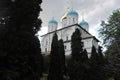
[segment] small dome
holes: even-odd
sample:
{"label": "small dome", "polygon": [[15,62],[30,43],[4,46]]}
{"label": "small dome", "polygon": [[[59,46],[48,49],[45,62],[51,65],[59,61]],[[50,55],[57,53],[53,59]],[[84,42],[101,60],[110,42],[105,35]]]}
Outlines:
{"label": "small dome", "polygon": [[51,24],[50,23],[58,24],[58,23],[54,18],[54,17],[47,23]]}
{"label": "small dome", "polygon": [[71,9],[67,14],[67,16],[72,15],[77,15],[78,17],[78,14],[75,10]]}
{"label": "small dome", "polygon": [[79,25],[81,26],[84,25],[89,25],[88,22],[87,22],[84,20],[82,20]]}

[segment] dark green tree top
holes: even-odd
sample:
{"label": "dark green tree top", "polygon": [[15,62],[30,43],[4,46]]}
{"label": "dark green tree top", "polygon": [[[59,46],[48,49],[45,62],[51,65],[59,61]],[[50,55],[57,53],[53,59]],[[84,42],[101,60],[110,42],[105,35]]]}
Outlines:
{"label": "dark green tree top", "polygon": [[88,54],[86,49],[85,48],[82,56],[83,60],[83,61],[87,61],[88,59]]}
{"label": "dark green tree top", "polygon": [[112,15],[110,15],[107,21],[108,22],[102,21],[101,26],[101,28],[99,30],[100,36],[103,40],[104,44],[107,46],[111,45],[112,43],[119,40],[120,34],[120,9],[116,9],[118,10],[113,11]]}
{"label": "dark green tree top", "polygon": [[99,63],[100,64],[104,64],[105,63],[105,59],[103,53],[102,52],[102,48],[103,47],[99,46],[98,51]]}
{"label": "dark green tree top", "polygon": [[51,46],[50,59],[50,65],[49,69],[48,80],[62,80],[61,69],[60,59],[59,50],[58,41],[58,37],[56,33],[53,35],[53,37]]}
{"label": "dark green tree top", "polygon": [[61,67],[62,75],[66,75],[66,71],[65,60],[65,55],[64,44],[62,39],[60,39],[59,42],[59,51],[60,59]]}
{"label": "dark green tree top", "polygon": [[58,55],[58,37],[56,33],[53,35],[53,37],[51,47],[51,51],[50,56],[54,55]]}
{"label": "dark green tree top", "polygon": [[73,58],[77,59],[81,59],[83,51],[83,44],[80,31],[78,30],[80,29],[76,29],[71,38],[71,45],[72,53],[71,54]]}
{"label": "dark green tree top", "polygon": [[17,30],[22,31],[24,30],[29,32],[33,34],[34,35],[39,29],[41,25],[41,21],[42,20],[38,19],[39,13],[41,10],[40,4],[42,3],[42,0],[16,0],[12,1],[11,7],[10,20],[8,25],[8,29],[12,31],[19,31]]}
{"label": "dark green tree top", "polygon": [[96,49],[93,45],[91,53],[90,61],[92,65],[97,65],[98,63],[99,58],[98,57],[98,52],[97,54]]}
{"label": "dark green tree top", "polygon": [[87,62],[87,58],[88,59],[86,50],[83,49],[83,44],[81,36],[80,29],[79,31],[78,27],[72,35],[71,40],[71,48],[72,52],[71,55],[71,59],[69,61],[67,67],[68,65],[67,70],[68,68],[68,74],[70,78],[70,80],[87,80],[87,72],[86,74],[87,70],[88,66],[89,67]]}
{"label": "dark green tree top", "polygon": [[[8,16],[8,23],[5,23],[5,27],[6,33],[2,34],[2,39],[0,35],[0,61],[1,65],[0,70],[1,77],[0,75],[0,80],[39,80],[42,75],[43,69],[43,59],[41,53],[40,44],[39,40],[35,35],[35,34],[40,26],[37,25],[42,23],[37,23],[37,21],[39,22],[38,18],[39,12],[41,9],[40,5],[42,1],[43,0],[1,0],[0,2],[2,2],[0,6],[1,6],[0,8],[5,9],[5,12],[6,14],[1,16]],[[8,9],[5,8],[10,8]]]}

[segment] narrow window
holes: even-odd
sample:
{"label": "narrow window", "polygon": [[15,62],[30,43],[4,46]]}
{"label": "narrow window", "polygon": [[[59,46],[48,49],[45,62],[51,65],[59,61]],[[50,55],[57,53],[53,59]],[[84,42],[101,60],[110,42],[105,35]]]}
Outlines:
{"label": "narrow window", "polygon": [[75,23],[75,18],[73,18],[73,23]]}
{"label": "narrow window", "polygon": [[68,36],[66,36],[66,41],[68,41]]}

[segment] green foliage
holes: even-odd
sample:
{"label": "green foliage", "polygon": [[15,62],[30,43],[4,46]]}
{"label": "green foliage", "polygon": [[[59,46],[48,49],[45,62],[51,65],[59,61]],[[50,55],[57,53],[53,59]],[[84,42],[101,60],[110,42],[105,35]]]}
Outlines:
{"label": "green foliage", "polygon": [[83,61],[82,59],[83,62],[88,61],[88,54],[86,49],[85,48],[82,56],[82,57]]}
{"label": "green foliage", "polygon": [[[2,7],[7,7],[8,4],[9,8],[11,9],[5,12],[10,13],[10,14],[6,16],[9,16],[9,20],[8,23],[5,24],[5,27],[6,31],[2,37],[0,35],[0,67],[0,80],[39,80],[42,75],[43,65],[43,59],[41,53],[40,44],[39,40],[35,35],[35,34],[38,30],[38,25],[34,24],[37,23],[39,11],[40,11],[40,5],[42,1],[40,0],[16,0],[13,2],[10,1],[12,0],[4,0],[7,2],[2,2],[5,4],[3,4],[4,6]],[[41,23],[42,22],[38,23],[41,24]],[[37,28],[34,28],[35,27]]]}
{"label": "green foliage", "polygon": [[64,44],[62,39],[60,39],[59,42],[59,54],[60,58],[61,68],[62,74],[60,75],[66,75],[66,70],[65,59],[65,55]]}
{"label": "green foliage", "polygon": [[100,27],[99,34],[100,32],[100,37],[103,37],[101,38],[105,41],[103,42],[107,45],[112,43],[110,42],[114,42],[113,41],[118,39],[120,34],[119,30],[120,32],[120,10],[118,9],[116,10],[112,13],[113,14],[109,16],[111,17],[109,17],[107,23],[104,22],[106,21],[102,21],[101,25],[102,27],[101,29]]}
{"label": "green foliage", "polygon": [[71,41],[71,49],[72,47],[71,59],[69,61],[67,66],[68,74],[70,78],[70,80],[87,80],[87,68],[89,67],[87,63],[87,60],[88,58],[86,50],[83,50],[83,44],[80,31],[78,30],[80,29],[76,29],[72,36]]}
{"label": "green foliage", "polygon": [[10,31],[14,32],[15,31],[19,31],[17,30],[22,31],[24,30],[29,32],[34,35],[39,29],[41,25],[41,21],[42,20],[38,19],[39,13],[40,10],[41,12],[41,8],[39,4],[41,4],[42,0],[16,0],[12,2],[11,7],[10,22],[9,20],[8,26],[7,26]]}
{"label": "green foliage", "polygon": [[[40,52],[41,50],[40,51],[40,46],[38,38],[35,37],[30,34],[23,32],[19,33],[6,35],[5,39],[4,37],[2,43],[0,45],[1,46],[3,47],[0,49],[1,52],[0,53],[1,60],[0,58],[1,66],[2,70],[9,71],[13,73],[17,73],[17,79],[18,80],[22,80],[26,79],[33,80],[33,79],[38,80],[38,77],[39,79],[41,75],[42,76],[43,65],[42,61],[42,59],[43,61],[42,56]],[[7,75],[3,75],[2,77],[4,76],[4,80]],[[12,77],[8,75],[8,76],[9,77],[13,79],[15,76],[12,78]],[[6,72],[5,74],[7,74]]]}
{"label": "green foliage", "polygon": [[48,74],[50,61],[50,56],[48,55],[43,55],[44,61],[44,73]]}
{"label": "green foliage", "polygon": [[108,22],[102,21],[101,26],[102,26],[99,30],[100,38],[102,38],[105,45],[105,47],[106,45],[108,49],[107,53],[110,53],[114,51],[114,49],[118,50],[120,54],[119,46],[120,47],[118,44],[120,43],[120,9],[116,9],[118,10],[113,11],[112,15],[110,15],[110,16],[107,21]]}
{"label": "green foliage", "polygon": [[61,63],[60,58],[59,51],[58,38],[57,34],[55,33],[53,37],[52,43],[51,46],[50,59],[50,65],[49,69],[48,80],[63,80],[63,76],[61,75],[62,73],[61,69],[61,65],[60,61]]}
{"label": "green foliage", "polygon": [[115,80],[119,80],[120,78],[118,75],[120,75],[119,69],[120,65],[119,67],[120,63],[119,65],[120,50],[120,44],[119,46],[120,42],[120,9],[116,9],[118,10],[113,11],[112,15],[110,15],[107,21],[107,22],[106,24],[104,20],[101,25],[103,27],[99,30],[100,36],[103,40],[104,42],[104,43],[107,47],[106,56],[107,54],[108,64],[105,66],[107,66],[107,70],[110,74],[109,75],[113,77],[114,75]]}
{"label": "green foliage", "polygon": [[108,71],[111,78],[112,76],[115,80],[119,80],[120,78],[119,74],[120,76],[120,62],[119,64],[120,59],[120,55],[118,51],[115,51],[113,52],[110,54],[109,53],[107,60],[108,58],[107,70],[108,68],[107,72]]}
{"label": "green foliage", "polygon": [[71,45],[72,53],[71,54],[73,58],[77,60],[81,59],[82,56],[81,56],[83,52],[83,44],[80,31],[78,30],[80,29],[76,29],[71,38]]}
{"label": "green foliage", "polygon": [[98,51],[98,55],[99,59],[98,57],[99,63],[100,64],[104,64],[106,62],[105,59],[104,55],[103,54],[101,48],[103,47],[99,46]]}
{"label": "green foliage", "polygon": [[90,60],[92,64],[93,65],[97,65],[98,63],[98,58],[99,60],[98,55],[94,46],[93,45],[92,50]]}
{"label": "green foliage", "polygon": [[90,75],[90,80],[98,80],[98,76],[99,78],[98,74],[99,76],[98,72],[99,74],[98,70],[99,72],[98,64],[98,55],[94,46],[92,48],[90,60],[90,67],[89,71],[91,72]]}
{"label": "green foliage", "polygon": [[94,46],[93,45],[90,59],[90,66],[89,73],[90,71],[89,75],[90,73],[89,77],[90,76],[89,80],[107,80],[108,76],[108,75],[106,68],[107,68],[106,65],[107,60],[106,62],[102,52],[100,45],[98,49],[98,54],[97,52]]}

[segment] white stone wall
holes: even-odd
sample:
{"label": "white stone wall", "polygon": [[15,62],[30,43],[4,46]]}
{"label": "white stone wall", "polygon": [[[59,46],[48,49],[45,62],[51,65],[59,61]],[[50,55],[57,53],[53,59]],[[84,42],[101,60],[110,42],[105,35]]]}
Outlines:
{"label": "white stone wall", "polygon": [[78,16],[76,15],[71,15],[67,16],[67,26],[74,24],[77,24],[78,22]]}
{"label": "white stone wall", "polygon": [[89,54],[91,52],[92,42],[93,38],[87,38],[89,39],[85,39],[81,40],[85,43],[82,44],[84,44],[84,48],[88,50],[87,51]]}
{"label": "white stone wall", "polygon": [[86,49],[88,54],[88,57],[92,56],[91,55],[92,46],[93,46],[92,42],[93,38],[87,38],[89,39],[84,39],[82,40],[84,44],[84,49]]}
{"label": "white stone wall", "polygon": [[[58,31],[57,30],[58,40],[63,39],[63,41],[66,41],[71,40],[71,36],[72,34],[75,30],[75,27],[77,26],[72,26],[74,27],[66,28]],[[46,48],[48,52],[49,51],[51,50],[51,46],[52,40],[54,33],[49,33],[51,34],[48,34],[42,37],[41,44],[41,46],[42,52],[46,52]],[[69,46],[68,44],[67,46]],[[69,48],[69,50],[70,50],[70,49]]]}
{"label": "white stone wall", "polygon": [[67,18],[65,19],[63,19],[61,23],[62,23],[62,28],[67,26]]}
{"label": "white stone wall", "polygon": [[[71,37],[76,28],[81,28],[77,26],[73,26],[71,27],[70,27],[63,29],[57,31],[58,39],[58,40],[63,39],[65,48],[65,55],[70,55],[71,53]],[[42,37],[41,46],[42,52],[45,52],[46,48],[48,52],[51,50],[51,46],[53,35],[55,33],[49,33],[51,34],[48,34]],[[93,44],[96,48],[97,50],[98,48],[98,42],[93,38],[87,38],[82,40],[84,44],[84,48],[87,50],[88,54],[89,57],[91,54],[90,55]],[[80,29],[82,33],[82,35],[87,34],[89,34],[84,31],[85,30]]]}
{"label": "white stone wall", "polygon": [[52,32],[56,30],[57,30],[57,24],[51,23],[49,24],[48,25],[48,32]]}

